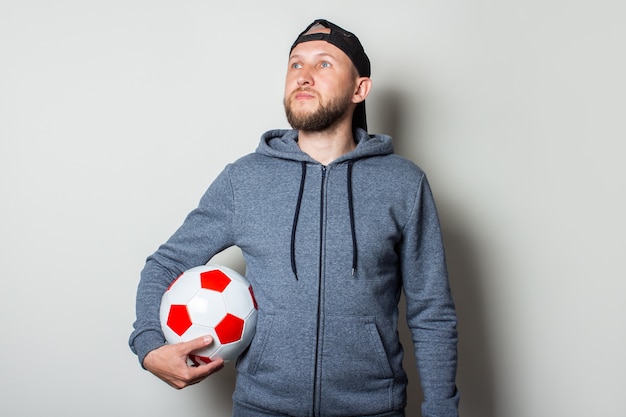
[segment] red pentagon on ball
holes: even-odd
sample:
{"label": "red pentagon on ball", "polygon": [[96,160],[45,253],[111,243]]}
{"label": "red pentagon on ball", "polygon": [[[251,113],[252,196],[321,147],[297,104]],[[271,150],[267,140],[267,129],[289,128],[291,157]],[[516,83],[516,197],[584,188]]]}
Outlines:
{"label": "red pentagon on ball", "polygon": [[248,289],[250,293],[253,303],[255,311],[256,310],[258,310],[258,306],[254,294],[252,287],[253,286],[249,286]]}
{"label": "red pentagon on ball", "polygon": [[168,317],[167,324],[176,334],[180,336],[185,333],[188,328],[192,326],[192,322],[187,309],[186,305],[171,305]]}
{"label": "red pentagon on ball", "polygon": [[241,338],[243,332],[244,324],[244,320],[233,315],[229,313],[224,318],[215,328],[215,331],[219,339],[222,344],[231,343],[237,341]]}
{"label": "red pentagon on ball", "polygon": [[231,279],[221,271],[217,269],[209,271],[200,274],[201,288],[218,292],[222,293],[230,283]]}

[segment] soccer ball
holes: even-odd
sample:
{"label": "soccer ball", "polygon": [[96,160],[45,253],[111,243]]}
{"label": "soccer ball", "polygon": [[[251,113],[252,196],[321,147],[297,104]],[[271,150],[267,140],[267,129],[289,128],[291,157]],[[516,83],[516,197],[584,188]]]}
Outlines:
{"label": "soccer ball", "polygon": [[187,270],[174,281],[162,296],[160,311],[161,326],[168,343],[172,344],[190,340],[210,333],[214,341],[208,346],[189,355],[189,363],[196,366],[220,358],[226,362],[236,359],[250,344],[255,332],[257,313],[257,305],[249,282],[235,271],[223,266],[213,265],[204,265]]}

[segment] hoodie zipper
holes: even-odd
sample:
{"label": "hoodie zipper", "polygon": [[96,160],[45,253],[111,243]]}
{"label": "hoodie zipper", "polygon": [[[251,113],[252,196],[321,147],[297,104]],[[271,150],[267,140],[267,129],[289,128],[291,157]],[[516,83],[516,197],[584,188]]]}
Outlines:
{"label": "hoodie zipper", "polygon": [[322,327],[321,322],[322,316],[323,290],[324,286],[323,279],[324,268],[323,265],[324,259],[323,246],[325,231],[324,227],[325,217],[325,195],[327,167],[322,164],[321,169],[320,206],[320,240],[319,255],[318,286],[316,337],[314,373],[313,396],[313,416],[319,416],[319,403],[318,394],[321,389],[321,382],[322,378],[319,374],[319,356],[322,340]]}

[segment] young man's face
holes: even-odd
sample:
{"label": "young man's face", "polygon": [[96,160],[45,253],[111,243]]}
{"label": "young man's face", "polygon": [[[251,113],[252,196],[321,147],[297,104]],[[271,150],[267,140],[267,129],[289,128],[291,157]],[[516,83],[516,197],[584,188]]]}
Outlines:
{"label": "young man's face", "polygon": [[309,41],[298,44],[292,51],[290,55],[285,87],[284,105],[288,121],[294,129],[309,131],[320,131],[326,129],[344,117],[351,117],[350,109],[355,105],[358,75],[350,58],[340,49],[325,41]]}

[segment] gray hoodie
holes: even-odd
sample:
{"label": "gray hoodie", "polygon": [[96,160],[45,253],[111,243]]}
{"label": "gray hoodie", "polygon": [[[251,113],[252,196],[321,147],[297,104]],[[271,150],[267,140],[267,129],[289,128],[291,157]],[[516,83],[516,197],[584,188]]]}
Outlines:
{"label": "gray hoodie", "polygon": [[356,133],[357,149],[324,166],[303,153],[297,145],[297,131],[277,130],[264,133],[257,151],[227,166],[206,191],[199,204],[170,239],[149,257],[142,273],[137,295],[137,318],[129,344],[142,362],[148,352],[166,343],[160,329],[158,310],[161,296],[172,280],[185,270],[206,263],[213,255],[234,244],[241,248],[246,264],[246,276],[253,286],[259,309],[256,334],[249,349],[238,359],[234,414],[238,416],[284,415],[295,416],[401,416],[405,407],[407,378],[402,366],[403,349],[398,338],[398,301],[403,290],[406,298],[408,323],[411,330],[425,401],[422,407],[424,417],[457,417],[458,395],[455,384],[457,353],[456,314],[448,283],[443,244],[435,205],[425,174],[413,163],[394,154],[390,136],[370,135],[359,129]]}

